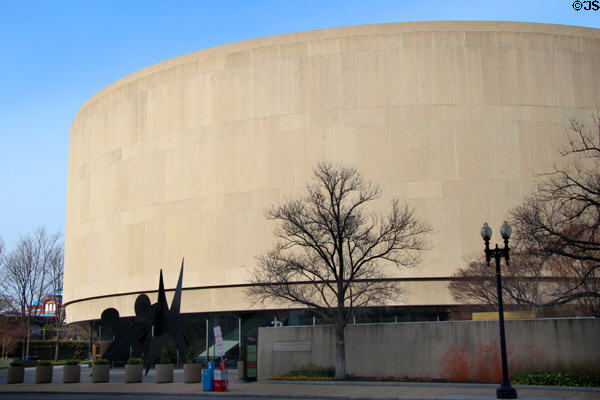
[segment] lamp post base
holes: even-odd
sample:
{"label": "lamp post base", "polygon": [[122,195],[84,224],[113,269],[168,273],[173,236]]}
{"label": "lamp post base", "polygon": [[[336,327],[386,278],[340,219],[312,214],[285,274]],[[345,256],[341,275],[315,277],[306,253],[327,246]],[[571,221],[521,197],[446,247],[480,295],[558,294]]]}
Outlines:
{"label": "lamp post base", "polygon": [[518,398],[516,388],[515,390],[512,386],[508,385],[509,386],[501,386],[496,390],[497,399],[516,399]]}

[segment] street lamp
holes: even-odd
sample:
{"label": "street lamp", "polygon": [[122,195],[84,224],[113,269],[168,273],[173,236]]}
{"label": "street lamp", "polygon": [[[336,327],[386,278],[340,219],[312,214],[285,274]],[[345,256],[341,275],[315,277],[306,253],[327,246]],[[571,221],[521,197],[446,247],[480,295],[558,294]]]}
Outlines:
{"label": "street lamp", "polygon": [[487,267],[489,268],[492,256],[496,263],[496,276],[499,320],[502,369],[502,382],[496,393],[498,399],[517,399],[517,391],[511,386],[508,374],[506,346],[505,339],[504,314],[503,310],[502,289],[500,266],[501,257],[505,258],[507,266],[509,265],[509,250],[508,242],[512,229],[505,220],[500,229],[501,236],[504,240],[504,248],[498,248],[497,243],[494,249],[490,249],[489,244],[492,234],[492,230],[486,222],[481,229],[481,235],[485,243],[485,251]]}

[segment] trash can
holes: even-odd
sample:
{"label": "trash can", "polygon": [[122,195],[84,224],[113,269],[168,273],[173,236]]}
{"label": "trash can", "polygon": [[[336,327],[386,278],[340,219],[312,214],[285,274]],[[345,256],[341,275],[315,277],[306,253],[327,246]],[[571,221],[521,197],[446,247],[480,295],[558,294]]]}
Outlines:
{"label": "trash can", "polygon": [[213,373],[214,369],[203,369],[202,372],[202,383],[203,391],[212,391],[214,390],[214,386]]}
{"label": "trash can", "polygon": [[228,392],[227,370],[225,369],[222,370],[220,369],[214,371],[214,391],[217,392]]}

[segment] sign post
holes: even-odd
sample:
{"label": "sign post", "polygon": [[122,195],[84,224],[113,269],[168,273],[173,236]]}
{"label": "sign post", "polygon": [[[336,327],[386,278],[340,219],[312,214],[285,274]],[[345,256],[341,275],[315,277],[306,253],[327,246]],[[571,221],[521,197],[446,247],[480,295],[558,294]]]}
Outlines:
{"label": "sign post", "polygon": [[219,370],[215,370],[215,380],[214,378],[215,391],[228,391],[228,383],[226,365],[225,367],[224,360],[225,351],[223,345],[222,334],[220,326],[216,326],[213,328],[214,332],[216,349],[217,356],[221,358],[221,362]]}

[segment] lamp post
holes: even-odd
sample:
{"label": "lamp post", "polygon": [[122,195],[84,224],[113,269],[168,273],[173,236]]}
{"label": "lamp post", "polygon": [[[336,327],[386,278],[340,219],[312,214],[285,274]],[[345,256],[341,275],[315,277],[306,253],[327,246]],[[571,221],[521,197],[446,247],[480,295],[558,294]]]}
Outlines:
{"label": "lamp post", "polygon": [[489,244],[492,234],[492,230],[486,222],[481,229],[481,235],[485,243],[485,251],[487,267],[490,268],[490,263],[492,256],[495,260],[496,266],[496,276],[499,320],[502,370],[502,382],[496,393],[498,399],[517,399],[517,391],[511,386],[508,374],[504,319],[500,265],[501,258],[505,258],[507,266],[509,265],[509,250],[508,242],[512,229],[505,220],[500,229],[501,235],[504,241],[504,248],[499,248],[496,244],[494,249],[490,249]]}

